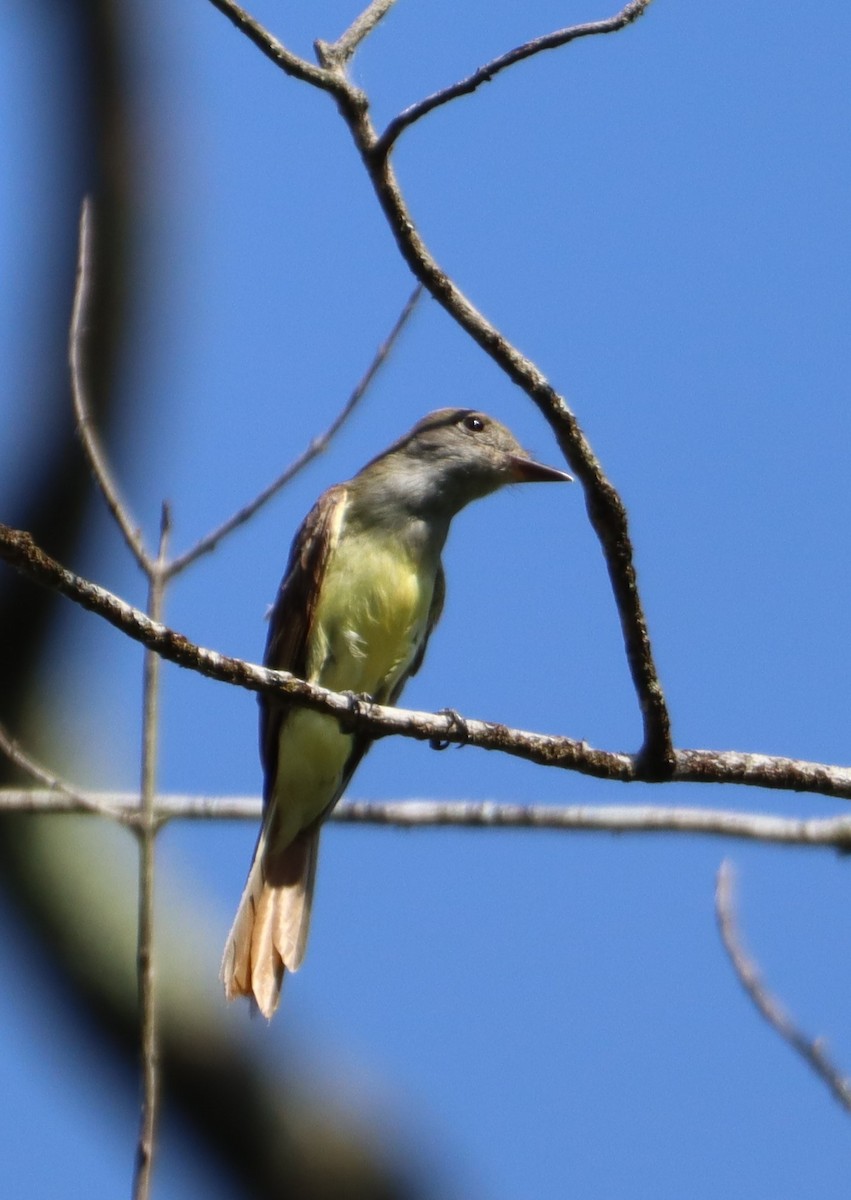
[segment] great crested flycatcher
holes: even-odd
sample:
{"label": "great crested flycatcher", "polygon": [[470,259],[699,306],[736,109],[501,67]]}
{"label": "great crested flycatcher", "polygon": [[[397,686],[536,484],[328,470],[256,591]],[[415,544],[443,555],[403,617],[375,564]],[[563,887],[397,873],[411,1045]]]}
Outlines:
{"label": "great crested flycatcher", "polygon": [[[271,615],[264,663],[332,690],[366,694],[381,704],[395,704],[408,678],[420,668],[429,637],[444,605],[445,584],[440,555],[453,517],[467,504],[513,482],[571,481],[567,473],[533,461],[504,425],[478,411],[444,408],[425,417],[409,433],[369,463],[351,481],[331,487],[318,500],[295,537]],[[285,971],[296,971],[303,959],[308,932],[320,829],[372,741],[366,734],[343,731],[335,718],[278,698],[260,697],[260,747],[264,776],[264,818],[244,892],[224,952],[222,975],[227,997],[251,996],[268,1019],[278,1006]]]}

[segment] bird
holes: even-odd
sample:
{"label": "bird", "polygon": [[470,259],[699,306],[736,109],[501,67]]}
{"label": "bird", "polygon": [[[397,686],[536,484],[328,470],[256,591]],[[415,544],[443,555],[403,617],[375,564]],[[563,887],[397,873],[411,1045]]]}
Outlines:
{"label": "bird", "polygon": [[[466,505],[514,482],[571,482],[570,474],[533,460],[503,423],[473,409],[446,408],[430,413],[347,482],[332,486],[321,495],[295,536],[270,617],[264,664],[335,691],[364,695],[385,706],[396,703],[407,680],[420,669],[430,636],[444,607],[445,579],[440,556],[453,518]],[[221,974],[227,999],[246,995],[268,1020],[276,1013],[286,972],[296,972],[303,960],[308,935],[321,827],[341,796],[373,739],[359,731],[344,730],[334,716],[308,709],[284,697],[260,696],[260,753],[264,778],[262,823],[248,877],[224,953]]]}

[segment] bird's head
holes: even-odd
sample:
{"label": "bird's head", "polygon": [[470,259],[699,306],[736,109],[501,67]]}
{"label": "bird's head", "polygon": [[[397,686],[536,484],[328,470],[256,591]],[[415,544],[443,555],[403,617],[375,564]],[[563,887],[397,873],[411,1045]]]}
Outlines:
{"label": "bird's head", "polygon": [[539,463],[528,454],[509,430],[497,420],[479,411],[447,408],[430,413],[415,425],[412,430],[367,466],[361,474],[380,479],[387,485],[404,490],[416,507],[432,508],[451,516],[469,503],[511,483],[524,482],[568,482],[573,478],[562,470]]}

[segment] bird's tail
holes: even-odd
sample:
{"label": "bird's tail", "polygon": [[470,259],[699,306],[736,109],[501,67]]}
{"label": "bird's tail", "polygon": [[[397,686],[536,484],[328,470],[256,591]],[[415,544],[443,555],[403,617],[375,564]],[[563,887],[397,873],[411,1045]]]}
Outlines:
{"label": "bird's tail", "polygon": [[284,849],[271,852],[267,846],[267,828],[262,830],[236,916],[224,950],[221,973],[227,999],[251,995],[265,1017],[270,1019],[278,1007],[285,971],[296,971],[303,960],[308,935],[319,839],[319,825],[301,833]]}

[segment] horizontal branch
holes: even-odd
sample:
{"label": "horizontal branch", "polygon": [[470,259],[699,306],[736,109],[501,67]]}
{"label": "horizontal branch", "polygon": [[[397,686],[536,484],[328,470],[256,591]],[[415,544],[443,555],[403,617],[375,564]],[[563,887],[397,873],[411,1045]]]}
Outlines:
{"label": "horizontal branch", "polygon": [[[573,770],[594,777],[627,782],[654,782],[655,776],[641,755],[596,749],[584,741],[510,728],[502,724],[464,718],[455,713],[428,713],[375,704],[367,698],[332,692],[284,672],[278,672],[195,645],[188,638],[153,620],[118,597],[62,567],[40,549],[29,534],[0,524],[0,556],[35,582],[63,594],[166,659],[208,677],[271,696],[284,695],[313,709],[337,716],[343,725],[375,737],[394,734],[437,744],[448,743],[463,744],[505,753],[537,764]],[[851,768],[736,751],[674,750],[671,771],[665,781],[742,784],[773,789],[806,791],[851,800]]]}
{"label": "horizontal branch", "polygon": [[[479,829],[514,829],[621,834],[688,834],[847,851],[851,845],[851,817],[801,819],[749,813],[682,807],[601,805],[597,806],[526,805],[488,801],[449,801],[412,799],[384,802],[342,801],[329,818],[336,823],[378,825],[405,829],[447,827]],[[132,824],[139,806],[139,794],[103,791],[65,794],[49,789],[0,788],[0,812],[95,813]],[[173,794],[156,796],[154,812],[157,825],[173,820],[244,820],[258,822],[263,812],[259,796],[205,796]]]}

